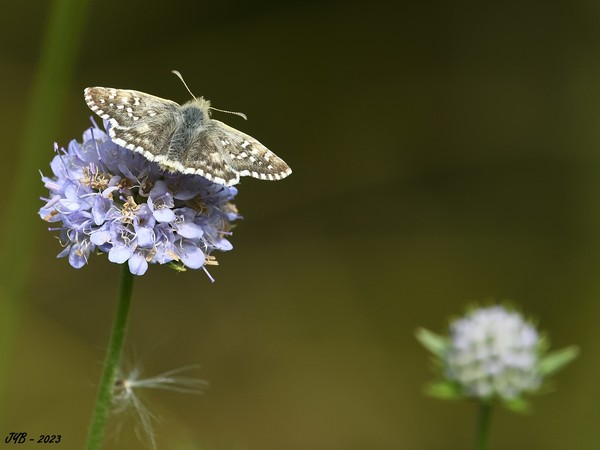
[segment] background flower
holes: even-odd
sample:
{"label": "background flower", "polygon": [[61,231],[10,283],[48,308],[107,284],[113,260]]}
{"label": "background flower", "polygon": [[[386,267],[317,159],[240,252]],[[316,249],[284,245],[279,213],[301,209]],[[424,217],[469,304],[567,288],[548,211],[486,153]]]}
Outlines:
{"label": "background flower", "polygon": [[424,346],[434,354],[437,371],[444,379],[429,386],[427,392],[436,397],[452,399],[461,398],[479,399],[485,401],[499,401],[514,410],[523,411],[528,407],[523,395],[540,391],[545,378],[557,371],[577,356],[578,351],[574,346],[549,354],[547,339],[539,334],[534,325],[517,312],[500,305],[475,308],[462,317],[451,322],[448,337],[443,337],[422,328],[417,333],[417,337]]}

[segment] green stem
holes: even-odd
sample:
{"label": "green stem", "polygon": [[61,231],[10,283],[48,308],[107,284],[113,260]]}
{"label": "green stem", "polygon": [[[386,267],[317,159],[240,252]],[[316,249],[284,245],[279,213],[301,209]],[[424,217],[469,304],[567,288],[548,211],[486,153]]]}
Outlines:
{"label": "green stem", "polygon": [[126,328],[127,318],[132,296],[133,280],[133,276],[129,270],[128,265],[125,263],[122,268],[119,295],[116,315],[113,324],[99,389],[86,443],[85,450],[99,450],[102,444],[108,417],[112,403],[113,393],[121,356]]}
{"label": "green stem", "polygon": [[43,41],[40,56],[28,101],[28,108],[24,119],[23,132],[19,150],[15,154],[15,162],[10,169],[12,177],[4,187],[11,188],[8,197],[3,196],[3,214],[0,223],[0,271],[2,279],[0,283],[0,417],[11,409],[4,397],[8,391],[7,380],[15,345],[15,336],[21,317],[25,291],[35,283],[31,280],[32,254],[35,249],[41,221],[35,219],[35,212],[43,204],[36,200],[43,191],[38,170],[47,167],[53,155],[52,146],[58,134],[69,92],[70,85],[88,14],[89,0],[54,0],[51,8]]}
{"label": "green stem", "polygon": [[476,433],[475,444],[475,450],[485,450],[487,446],[488,439],[491,420],[492,411],[493,407],[491,402],[481,401],[479,404],[477,419]]}

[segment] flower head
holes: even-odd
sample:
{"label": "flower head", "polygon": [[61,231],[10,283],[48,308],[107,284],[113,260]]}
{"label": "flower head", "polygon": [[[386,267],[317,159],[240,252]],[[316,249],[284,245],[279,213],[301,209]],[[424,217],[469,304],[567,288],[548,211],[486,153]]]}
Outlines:
{"label": "flower head", "polygon": [[53,177],[41,176],[49,194],[39,212],[41,218],[58,226],[49,229],[59,231],[59,238],[64,248],[57,257],[67,257],[73,268],[81,268],[87,263],[92,252],[107,253],[109,261],[120,264],[127,262],[132,273],[142,276],[152,263],[167,264],[180,270],[205,268],[206,264],[217,264],[211,253],[215,250],[227,251],[233,247],[227,238],[231,233],[231,222],[241,217],[231,202],[237,193],[237,189],[214,183],[200,176],[167,172],[141,156],[112,142],[105,131],[95,125],[84,132],[82,143],[72,140],[67,149],[59,149],[55,143],[56,155],[51,163]]}
{"label": "flower head", "polygon": [[548,355],[546,353],[548,345],[546,339],[539,334],[534,325],[517,312],[500,305],[473,309],[464,316],[451,322],[449,329],[449,337],[445,338],[423,329],[416,334],[421,343],[435,355],[440,374],[445,380],[430,386],[429,393],[437,397],[450,398],[468,398],[486,401],[499,401],[516,409],[524,409],[526,405],[522,395],[539,391],[546,377],[561,368],[576,356],[577,350],[573,347]]}
{"label": "flower head", "polygon": [[498,397],[512,399],[524,392],[529,392],[539,388],[541,381],[541,375],[537,369],[538,359],[537,349],[540,345],[540,337],[535,328],[516,312],[508,311],[501,306],[477,309],[466,316],[451,323],[449,346],[444,359],[446,376],[460,385],[466,395],[481,398]]}

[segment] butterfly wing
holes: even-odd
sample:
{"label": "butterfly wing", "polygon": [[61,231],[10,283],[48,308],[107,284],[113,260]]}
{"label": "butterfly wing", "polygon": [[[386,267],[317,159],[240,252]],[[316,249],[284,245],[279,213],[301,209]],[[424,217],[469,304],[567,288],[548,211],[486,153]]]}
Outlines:
{"label": "butterfly wing", "polygon": [[109,134],[114,143],[142,154],[151,161],[161,161],[168,150],[172,137],[178,126],[178,113],[180,106],[175,102],[138,91],[99,87],[91,87],[84,90],[84,97],[90,109],[110,124]]}
{"label": "butterfly wing", "polygon": [[[198,135],[198,139],[189,147],[193,148],[197,146],[212,149],[220,154],[222,160],[238,174],[238,181],[231,180],[227,185],[236,184],[239,180],[239,176],[249,176],[264,180],[278,180],[286,177],[291,173],[291,169],[286,163],[257,140],[252,137],[217,120],[212,119],[206,125],[205,129]],[[215,153],[213,159],[218,158]]]}

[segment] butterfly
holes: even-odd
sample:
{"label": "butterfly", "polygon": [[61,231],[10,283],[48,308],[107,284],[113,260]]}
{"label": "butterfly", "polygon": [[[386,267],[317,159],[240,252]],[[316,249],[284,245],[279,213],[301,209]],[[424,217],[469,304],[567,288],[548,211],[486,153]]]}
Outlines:
{"label": "butterfly", "polygon": [[243,175],[265,180],[280,180],[291,174],[291,169],[285,162],[254,138],[211,117],[211,103],[200,96],[182,105],[175,102],[135,90],[100,87],[89,87],[84,90],[84,99],[92,111],[110,124],[108,131],[112,141],[119,145],[142,155],[150,161],[156,162],[164,169],[185,174],[198,174],[216,183],[228,186],[237,184]]}

